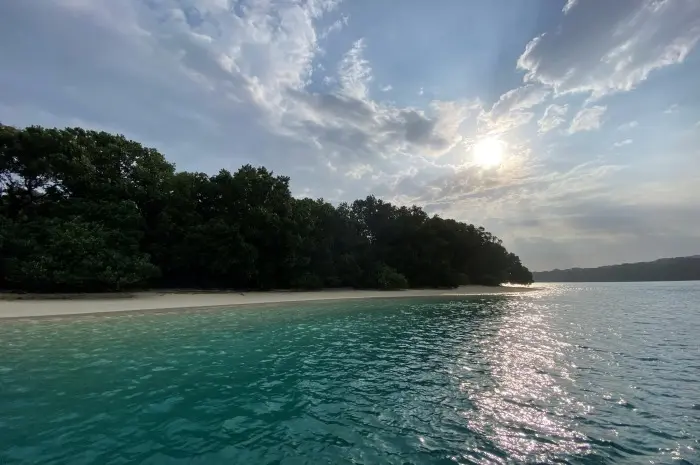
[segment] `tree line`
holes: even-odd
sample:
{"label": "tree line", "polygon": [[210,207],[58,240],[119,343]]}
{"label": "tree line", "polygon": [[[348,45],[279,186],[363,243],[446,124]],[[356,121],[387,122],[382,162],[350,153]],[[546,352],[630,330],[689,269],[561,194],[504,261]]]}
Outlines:
{"label": "tree line", "polygon": [[690,256],[686,257],[666,258],[648,262],[629,263],[592,268],[575,268],[562,270],[558,269],[534,273],[536,280],[544,282],[590,282],[675,281],[700,280],[700,256]]}
{"label": "tree line", "polygon": [[169,288],[312,289],[331,287],[377,288],[451,287],[463,284],[497,285],[504,282],[531,284],[533,276],[514,254],[508,252],[500,240],[480,227],[428,214],[418,207],[398,207],[371,196],[335,206],[321,199],[297,199],[290,194],[289,178],[247,164],[234,173],[223,169],[214,175],[196,172],[180,172],[157,151],[121,136],[76,128],[56,129],[37,127],[17,128],[0,124],[0,288],[36,292],[94,292],[153,287]]}

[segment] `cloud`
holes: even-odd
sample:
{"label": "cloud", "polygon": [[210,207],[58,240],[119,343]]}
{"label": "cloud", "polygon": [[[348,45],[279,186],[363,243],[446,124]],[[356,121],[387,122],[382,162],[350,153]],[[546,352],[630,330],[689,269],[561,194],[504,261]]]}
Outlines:
{"label": "cloud", "polygon": [[344,27],[348,25],[349,20],[349,16],[344,15],[343,17],[336,20],[321,33],[319,37],[322,39],[325,39],[332,34],[341,31]]}
{"label": "cloud", "polygon": [[561,105],[555,104],[551,104],[546,108],[542,118],[538,121],[539,133],[545,133],[559,126],[565,122],[565,117],[568,111],[568,104]]}
{"label": "cloud", "polygon": [[664,109],[664,114],[673,114],[679,111],[679,105],[677,104],[671,104],[665,111]]}
{"label": "cloud", "polygon": [[369,100],[354,98],[343,93],[329,94],[295,92],[290,94],[294,103],[280,129],[302,142],[306,140],[315,140],[321,150],[336,154],[332,157],[333,164],[352,168],[355,164],[364,165],[371,162],[375,170],[381,171],[396,163],[406,163],[416,157],[436,157],[447,152],[462,140],[460,129],[463,122],[475,111],[473,105],[467,103],[434,101],[427,110],[397,107]]}
{"label": "cloud", "polygon": [[385,85],[387,86],[383,86],[380,90],[383,92],[388,92],[392,90],[394,88],[390,85]]}
{"label": "cloud", "polygon": [[460,210],[468,211],[475,220],[486,221],[491,217],[512,216],[523,216],[532,217],[530,209],[567,205],[573,199],[579,201],[589,195],[595,197],[605,190],[607,179],[622,168],[616,165],[605,165],[588,162],[560,171],[543,172],[541,162],[535,153],[524,144],[512,144],[507,147],[508,157],[498,169],[491,170],[472,164],[463,165],[456,170],[444,170],[432,178],[418,177],[415,172],[396,182],[399,191],[385,190],[388,196],[395,195],[402,204],[414,202],[431,206],[432,211],[453,215]]}
{"label": "cloud", "polygon": [[567,0],[567,2],[561,11],[565,14],[567,14],[578,2],[578,0]]}
{"label": "cloud", "polygon": [[632,144],[634,140],[630,139],[624,139],[626,140],[619,141],[614,143],[613,146],[617,148]]}
{"label": "cloud", "polygon": [[373,79],[371,66],[364,56],[364,51],[367,45],[365,39],[360,39],[344,54],[338,66],[337,90],[326,93],[317,93],[306,90],[289,89],[283,94],[282,111],[275,110],[282,117],[274,118],[277,131],[301,142],[312,140],[321,152],[330,152],[332,166],[345,166],[349,172],[366,174],[368,165],[375,173],[388,169],[400,159],[409,159],[418,156],[436,157],[447,152],[462,140],[460,128],[465,119],[474,112],[475,106],[469,102],[449,102],[433,101],[427,109],[395,106],[389,103],[379,103],[371,98],[369,86]]}
{"label": "cloud", "polygon": [[618,0],[613,2],[567,2],[565,9],[567,13],[558,28],[540,35],[527,44],[525,50],[518,60],[517,66],[526,72],[524,81],[541,83],[553,87],[557,94],[578,93],[589,93],[594,100],[610,93],[633,90],[655,70],[683,62],[700,38],[700,2],[693,0]]}
{"label": "cloud", "polygon": [[354,179],[360,179],[364,177],[364,176],[373,172],[372,166],[368,164],[360,164],[347,171],[346,175]]}
{"label": "cloud", "polygon": [[531,108],[543,102],[550,94],[550,90],[544,87],[536,85],[526,85],[511,90],[500,96],[498,101],[492,106],[491,113],[493,116],[498,117],[505,113],[512,111],[523,110]]}
{"label": "cloud", "polygon": [[[527,252],[522,258],[536,270],[552,269],[551,263],[559,263],[559,268],[600,266],[626,262],[633,262],[693,254],[700,237],[697,233],[700,222],[700,207],[684,205],[668,205],[660,206],[642,203],[627,203],[592,201],[585,201],[571,207],[556,209],[555,215],[544,217],[535,224],[529,225],[527,221],[513,223],[513,227],[528,228],[534,233],[528,238],[517,241],[528,242]],[[536,231],[550,231],[550,235],[539,235]],[[590,253],[594,248],[597,253]]]}
{"label": "cloud", "polygon": [[[620,166],[588,162],[566,169],[543,173],[531,153],[521,147],[515,147],[515,152],[523,156],[522,162],[496,171],[482,170],[474,166],[469,166],[452,173],[447,173],[428,179],[415,174],[406,176],[381,193],[385,197],[404,204],[417,203],[424,205],[429,212],[449,217],[463,217],[476,224],[482,224],[510,245],[520,244],[524,241],[535,241],[558,242],[567,251],[566,264],[573,258],[580,259],[583,254],[588,258],[599,256],[589,251],[597,245],[610,240],[611,236],[590,226],[579,231],[578,224],[585,224],[589,215],[594,223],[597,210],[592,205],[605,205],[610,198],[610,183],[624,168]],[[541,270],[553,263],[563,263],[548,254],[533,253],[535,248],[523,244],[518,250],[524,252],[528,265]],[[580,250],[582,242],[588,249]]]}
{"label": "cloud", "polygon": [[638,121],[634,120],[627,123],[623,124],[618,127],[618,130],[622,130],[623,131],[632,129],[638,126]]}
{"label": "cloud", "polygon": [[531,110],[545,101],[550,94],[550,90],[543,86],[530,84],[515,88],[508,91],[501,95],[488,112],[483,112],[480,117],[480,121],[484,127],[484,132],[493,133],[504,133],[525,125],[529,123],[534,117],[534,112]]}
{"label": "cloud", "polygon": [[492,115],[486,112],[481,114],[479,119],[480,127],[480,132],[487,135],[497,136],[505,134],[518,128],[526,125],[531,122],[534,116],[534,112],[524,111],[515,111],[506,113],[500,117],[494,119]]}
{"label": "cloud", "polygon": [[364,99],[368,97],[368,91],[367,86],[372,79],[372,71],[367,60],[363,56],[363,52],[366,46],[364,39],[360,39],[355,42],[350,50],[345,55],[340,63],[338,72],[341,85],[341,93],[352,98],[360,99]]}
{"label": "cloud", "polygon": [[[516,191],[498,200],[497,206],[483,205],[489,209],[488,218],[482,220],[506,242],[517,246],[524,261],[535,270],[581,266],[595,266],[632,261],[650,260],[666,256],[679,256],[697,253],[697,242],[700,238],[700,208],[689,200],[689,185],[684,183],[676,188],[661,184],[633,182],[634,189],[629,190],[612,187],[613,180],[625,171],[625,167],[589,163],[549,177],[536,178],[518,187]],[[649,196],[638,196],[639,191],[655,193]]]}
{"label": "cloud", "polygon": [[[74,112],[89,122],[88,127],[110,127],[161,148],[181,169],[214,170],[223,167],[233,169],[252,159],[288,175],[297,182],[316,184],[314,192],[338,188],[361,195],[377,182],[354,187],[328,177],[310,177],[310,173],[332,173],[350,180],[370,169],[375,173],[391,172],[446,153],[463,140],[461,124],[478,113],[472,102],[433,102],[424,109],[378,102],[371,97],[372,68],[364,54],[368,44],[365,38],[357,40],[333,63],[323,54],[316,23],[333,14],[338,3],[321,0],[290,0],[249,3],[231,11],[215,0],[187,0],[188,9],[178,0],[165,0],[154,4],[131,0],[125,2],[57,0],[51,4],[30,0],[7,8],[1,36],[16,45],[10,50],[17,65],[0,72],[3,84],[17,82],[17,87],[5,86],[10,95],[23,95],[27,101],[3,101],[14,124],[36,124],[75,120]],[[323,90],[308,85],[314,78],[326,83]],[[336,68],[333,76],[314,75],[321,70]],[[40,108],[52,117],[38,117]],[[23,30],[36,31],[30,40]],[[55,68],[57,62],[76,64]],[[192,153],[204,153],[208,156],[193,158]],[[322,55],[328,65],[318,67]],[[93,37],[85,44],[84,35]]]}
{"label": "cloud", "polygon": [[606,106],[598,106],[584,108],[575,115],[568,130],[569,135],[570,134],[583,131],[592,131],[600,128],[601,124],[601,119],[607,108]]}

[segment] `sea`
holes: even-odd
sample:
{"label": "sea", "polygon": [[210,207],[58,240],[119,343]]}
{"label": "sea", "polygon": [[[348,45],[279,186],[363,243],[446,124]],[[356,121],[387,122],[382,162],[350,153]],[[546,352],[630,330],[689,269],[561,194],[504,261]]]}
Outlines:
{"label": "sea", "polygon": [[377,299],[51,318],[0,320],[0,464],[609,464],[700,464],[700,282],[618,283],[535,284],[538,289],[529,293],[471,297]]}

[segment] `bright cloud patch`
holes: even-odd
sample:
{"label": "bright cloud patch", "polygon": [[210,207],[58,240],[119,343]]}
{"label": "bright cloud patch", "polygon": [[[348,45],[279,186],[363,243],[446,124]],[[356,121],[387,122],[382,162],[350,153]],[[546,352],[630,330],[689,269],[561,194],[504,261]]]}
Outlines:
{"label": "bright cloud patch", "polygon": [[553,87],[557,93],[588,92],[596,99],[610,93],[631,90],[648,78],[653,71],[671,65],[682,63],[700,39],[700,2],[693,0],[620,0],[603,4],[592,1],[568,1],[564,9],[566,14],[559,29],[534,38],[528,45],[518,61],[518,67],[526,71],[525,81],[530,82],[539,82]]}
{"label": "bright cloud patch", "polygon": [[589,108],[585,108],[579,111],[574,117],[568,131],[570,134],[582,131],[592,131],[600,128],[602,118],[607,108],[604,106],[594,106]]}
{"label": "bright cloud patch", "polygon": [[565,117],[568,111],[568,105],[563,105],[551,104],[546,109],[543,116],[538,122],[539,132],[541,133],[545,133],[559,126],[565,122]]}

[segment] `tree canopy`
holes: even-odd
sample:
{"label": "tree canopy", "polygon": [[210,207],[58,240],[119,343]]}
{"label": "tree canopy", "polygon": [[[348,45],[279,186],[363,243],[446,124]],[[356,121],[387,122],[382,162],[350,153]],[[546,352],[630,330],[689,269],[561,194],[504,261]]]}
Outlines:
{"label": "tree canopy", "polygon": [[214,175],[195,172],[179,172],[157,151],[118,135],[75,128],[53,129],[39,127],[17,128],[0,124],[0,288],[38,292],[103,291],[150,287],[225,288],[251,289],[348,287],[365,288],[450,287],[466,284],[532,283],[532,275],[515,254],[507,252],[500,240],[480,227],[426,214],[420,207],[397,207],[372,196],[336,206],[321,199],[297,199],[290,194],[289,178],[276,175],[263,167],[244,166],[234,173],[224,170]]}

